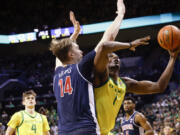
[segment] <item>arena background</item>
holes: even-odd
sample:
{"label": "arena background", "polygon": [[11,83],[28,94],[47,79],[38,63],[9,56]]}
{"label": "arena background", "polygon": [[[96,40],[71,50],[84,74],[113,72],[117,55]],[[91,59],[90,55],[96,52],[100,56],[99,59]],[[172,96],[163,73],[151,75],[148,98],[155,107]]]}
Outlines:
{"label": "arena background", "polygon": [[[46,110],[47,115],[51,129],[51,134],[56,135],[57,123],[56,106],[56,102],[53,95],[52,84],[53,71],[54,71],[55,58],[48,50],[49,44],[52,38],[42,39],[42,37],[37,37],[37,41],[18,43],[0,44],[0,114],[1,112],[0,121],[3,124],[0,124],[1,135],[5,131],[6,125],[13,113],[24,108],[21,104],[21,98],[22,92],[30,89],[34,89],[38,93],[36,110],[43,106]],[[63,0],[59,1],[55,0],[51,1],[46,0],[30,1],[18,1],[12,0],[3,2],[5,3],[0,5],[0,35],[12,35],[31,32],[37,29],[40,31],[54,29],[60,27],[68,27],[73,26],[69,20],[69,11],[73,10],[81,25],[96,23],[100,22],[111,21],[115,18],[116,4],[116,0],[85,0],[87,1],[75,0],[67,1]],[[134,39],[148,35],[152,36],[151,37],[150,45],[137,48],[136,52],[132,52],[128,50],[116,52],[121,59],[121,76],[128,76],[138,80],[145,79],[155,81],[158,79],[166,66],[169,59],[168,52],[160,47],[157,42],[157,34],[160,28],[168,24],[175,25],[180,28],[180,21],[176,21],[171,23],[166,23],[141,27],[124,29],[120,30],[116,39],[117,41],[128,42]],[[144,96],[132,95],[137,101],[137,110],[142,112],[149,120],[156,134],[162,134],[163,125],[169,125],[172,127],[174,135],[180,134],[180,84],[180,55],[177,59],[172,77],[167,89],[163,94],[150,95]],[[124,19],[146,16],[158,15],[164,13],[180,13],[180,1],[176,0],[132,0],[124,0],[126,7],[126,13]],[[80,35],[77,41],[84,52],[84,54],[93,49],[100,39],[101,39],[103,32],[98,33],[82,35]],[[113,133],[118,134],[119,126],[119,121],[123,113],[121,108]]]}

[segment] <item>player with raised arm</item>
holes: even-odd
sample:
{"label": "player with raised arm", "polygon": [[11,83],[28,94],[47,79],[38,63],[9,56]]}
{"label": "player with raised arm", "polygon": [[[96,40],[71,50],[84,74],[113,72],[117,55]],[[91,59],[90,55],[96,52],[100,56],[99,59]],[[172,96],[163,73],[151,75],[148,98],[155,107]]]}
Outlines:
{"label": "player with raised arm", "polygon": [[[106,50],[111,50],[111,52],[122,49],[134,48],[140,45],[147,44],[146,41],[150,38],[145,38],[137,40],[136,44],[125,43],[109,41],[113,40],[117,33],[122,20],[124,15],[125,9],[123,10],[124,5],[122,0],[118,0],[118,14],[112,24],[105,32],[102,39],[98,44],[95,49],[83,57],[82,56],[82,51],[80,50],[78,45],[72,37],[59,40],[52,40],[50,47],[50,49],[57,58],[60,64],[56,64],[54,79],[53,83],[54,91],[57,102],[58,113],[59,119],[58,126],[59,124],[59,135],[93,135],[100,134],[95,112],[94,94],[93,87],[92,82],[93,84],[92,72],[93,74],[93,69],[97,61],[101,60],[100,58]],[[74,23],[75,31],[73,37],[77,38],[80,31],[76,33],[77,28],[78,24],[74,17],[70,17]]]}
{"label": "player with raised arm", "polygon": [[14,135],[12,134],[16,133],[16,135],[50,135],[49,130],[50,130],[48,122],[46,116],[36,112],[35,110],[36,100],[36,93],[32,90],[30,90],[23,93],[22,101],[23,99],[22,103],[25,107],[25,110],[20,111],[15,113],[11,118],[11,120],[7,123],[8,127],[6,131],[5,135]]}
{"label": "player with raised arm", "polygon": [[[172,75],[173,70],[176,59],[180,51],[180,47],[178,50],[174,51],[169,51],[170,57],[169,61],[166,68],[158,80],[158,81],[154,82],[145,80],[139,81],[126,77],[121,77],[119,76],[120,68],[120,60],[118,56],[114,53],[110,53],[112,52],[111,48],[107,48],[107,50],[103,52],[99,55],[99,60],[95,65],[95,79],[94,83],[95,87],[95,96],[97,115],[98,121],[101,131],[102,135],[107,133],[114,128],[116,118],[123,101],[126,92],[137,94],[150,94],[161,93],[165,90]],[[138,40],[133,41],[132,40],[130,49],[133,50],[135,49],[134,46],[137,45]],[[142,40],[141,38],[141,42],[145,43],[145,41],[150,37],[147,37]]]}

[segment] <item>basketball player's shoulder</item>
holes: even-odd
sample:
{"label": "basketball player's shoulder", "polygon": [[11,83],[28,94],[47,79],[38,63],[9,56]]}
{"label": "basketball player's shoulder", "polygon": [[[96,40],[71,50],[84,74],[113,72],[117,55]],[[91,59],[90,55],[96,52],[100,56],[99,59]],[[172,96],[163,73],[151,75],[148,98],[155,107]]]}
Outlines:
{"label": "basketball player's shoulder", "polygon": [[135,116],[135,120],[146,119],[144,115],[142,113],[138,112],[136,112]]}
{"label": "basketball player's shoulder", "polygon": [[37,112],[37,114],[41,117],[42,117],[43,120],[47,118],[46,115],[42,114]]}
{"label": "basketball player's shoulder", "polygon": [[21,110],[16,112],[12,115],[19,117],[20,116],[22,116],[23,112],[23,110]]}

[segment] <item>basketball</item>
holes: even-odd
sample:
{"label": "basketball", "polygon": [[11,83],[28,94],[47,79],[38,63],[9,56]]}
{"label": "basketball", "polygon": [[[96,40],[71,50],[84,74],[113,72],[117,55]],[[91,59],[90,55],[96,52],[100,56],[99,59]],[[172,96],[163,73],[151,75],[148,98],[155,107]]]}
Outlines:
{"label": "basketball", "polygon": [[172,25],[166,25],[168,26],[163,26],[165,27],[161,28],[158,34],[158,41],[160,46],[165,49],[168,50],[174,51],[175,50],[179,47],[180,47],[180,31],[176,26]]}

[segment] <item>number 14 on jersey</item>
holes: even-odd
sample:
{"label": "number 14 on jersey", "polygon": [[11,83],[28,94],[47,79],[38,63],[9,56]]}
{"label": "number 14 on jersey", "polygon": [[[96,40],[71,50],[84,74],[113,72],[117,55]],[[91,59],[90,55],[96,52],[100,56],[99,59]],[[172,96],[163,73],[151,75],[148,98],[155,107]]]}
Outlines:
{"label": "number 14 on jersey", "polygon": [[64,97],[64,94],[67,93],[70,95],[72,94],[73,89],[71,85],[71,77],[70,76],[66,76],[65,83],[64,87],[63,84],[63,79],[61,79],[59,80],[60,92],[60,96],[63,97]]}

